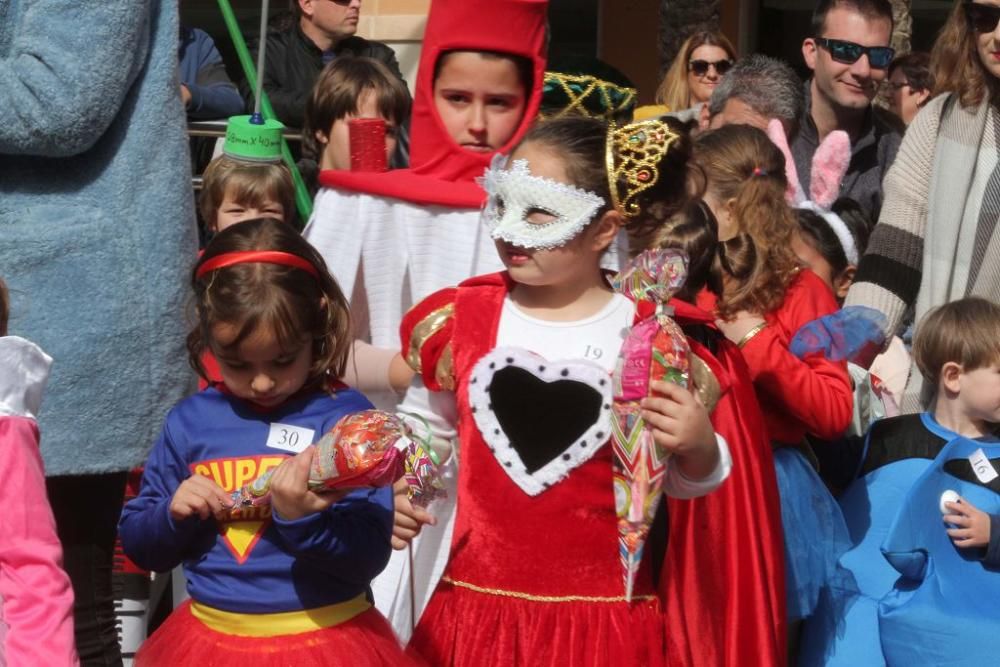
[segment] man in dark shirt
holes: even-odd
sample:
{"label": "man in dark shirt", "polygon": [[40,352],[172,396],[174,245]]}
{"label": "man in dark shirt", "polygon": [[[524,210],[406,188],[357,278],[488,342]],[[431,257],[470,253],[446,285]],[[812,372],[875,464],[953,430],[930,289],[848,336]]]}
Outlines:
{"label": "man in dark shirt", "polygon": [[[289,127],[302,128],[306,103],[314,83],[325,64],[337,57],[352,56],[366,56],[380,61],[402,80],[403,78],[394,51],[384,44],[355,36],[362,0],[292,0],[293,16],[269,29],[266,40],[267,51],[263,85],[279,120]],[[252,101],[253,91],[244,91]]]}
{"label": "man in dark shirt", "polygon": [[889,114],[870,105],[880,83],[885,79],[894,52],[889,46],[893,25],[892,10],[888,0],[820,0],[813,16],[813,35],[804,40],[802,50],[806,64],[813,72],[813,77],[805,86],[805,107],[798,131],[790,145],[803,188],[808,192],[813,156],[820,142],[835,130],[844,130],[850,136],[852,154],[847,173],[842,182],[841,195],[855,199],[875,223],[882,203],[882,181],[897,152],[901,140],[902,128]]}

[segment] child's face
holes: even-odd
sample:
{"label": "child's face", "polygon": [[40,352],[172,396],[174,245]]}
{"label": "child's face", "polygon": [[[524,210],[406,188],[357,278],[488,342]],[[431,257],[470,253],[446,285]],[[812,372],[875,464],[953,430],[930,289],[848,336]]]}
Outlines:
{"label": "child's face", "polygon": [[328,134],[321,131],[316,131],[316,139],[323,147],[320,159],[320,169],[347,170],[351,169],[350,158],[349,120],[356,118],[380,118],[386,123],[385,136],[386,157],[388,162],[396,148],[398,130],[395,122],[381,115],[378,110],[375,92],[368,90],[361,94],[359,101],[356,114],[350,114],[333,122]]}
{"label": "child's face", "polygon": [[434,85],[435,107],[449,135],[462,147],[473,152],[489,153],[498,150],[510,140],[520,124],[526,106],[525,89],[516,64],[508,58],[487,57],[473,52],[458,52],[447,55]]}
{"label": "child's face", "polygon": [[792,249],[796,256],[818,276],[832,290],[839,303],[845,299],[856,272],[856,267],[849,265],[840,273],[836,273],[833,267],[822,254],[812,245],[802,238],[802,234],[797,232],[792,236]]}
{"label": "child's face", "polygon": [[226,323],[218,323],[213,327],[210,348],[218,360],[223,383],[233,395],[266,407],[279,405],[301,389],[307,380],[312,362],[312,346],[309,337],[303,337],[294,349],[283,349],[270,327],[264,326],[259,328],[233,348],[229,347],[239,333],[239,327]]}
{"label": "child's face", "polygon": [[[563,245],[552,249],[523,248],[502,240],[495,240],[498,252],[512,279],[517,283],[536,287],[543,286],[563,286],[587,281],[599,264],[601,256],[608,243],[596,240],[602,226],[596,221],[591,223],[578,234]],[[511,156],[511,160],[526,160],[532,176],[574,185],[567,176],[563,159],[544,146],[529,142],[519,147]],[[528,223],[542,225],[552,223],[557,217],[539,208],[529,211],[525,218]]]}
{"label": "child's face", "polygon": [[1000,363],[993,363],[986,366],[969,371],[960,371],[958,378],[958,389],[957,402],[965,417],[975,424],[984,422],[992,424],[1000,423]]}
{"label": "child's face", "polygon": [[227,191],[217,211],[216,217],[215,232],[220,232],[236,223],[257,218],[271,218],[281,221],[285,221],[285,211],[281,203],[268,199],[258,206],[250,206],[235,200],[231,191]]}

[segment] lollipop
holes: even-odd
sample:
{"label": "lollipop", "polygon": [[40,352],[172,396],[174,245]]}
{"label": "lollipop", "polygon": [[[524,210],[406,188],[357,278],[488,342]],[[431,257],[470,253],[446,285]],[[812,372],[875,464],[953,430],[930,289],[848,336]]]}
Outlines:
{"label": "lollipop", "polygon": [[644,251],[614,281],[615,288],[636,302],[638,313],[650,313],[646,318],[633,325],[621,349],[613,379],[614,391],[612,430],[613,464],[613,479],[619,534],[619,553],[622,564],[626,599],[631,600],[635,578],[662,489],[669,454],[658,446],[641,416],[640,401],[649,394],[651,381],[669,381],[688,388],[690,373],[690,349],[681,328],[668,316],[670,311],[666,304],[674,293],[682,286],[686,276],[687,258],[676,250]]}

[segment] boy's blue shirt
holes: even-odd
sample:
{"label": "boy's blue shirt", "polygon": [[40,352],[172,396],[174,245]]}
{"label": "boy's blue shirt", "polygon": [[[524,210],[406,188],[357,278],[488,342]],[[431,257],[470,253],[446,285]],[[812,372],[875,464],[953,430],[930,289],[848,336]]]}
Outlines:
{"label": "boy's blue shirt", "polygon": [[389,559],[394,507],[391,487],[355,491],[326,510],[294,521],[283,520],[267,507],[245,508],[223,523],[192,517],[176,523],[169,515],[169,504],[179,484],[192,474],[204,474],[232,492],[294,453],[267,445],[273,422],[313,430],[315,442],[344,415],[372,408],[366,397],[353,390],[342,390],[332,395],[321,392],[297,398],[269,412],[257,412],[242,400],[209,388],[181,402],[171,412],[147,463],[139,496],[126,505],[119,528],[125,553],[142,567],[162,572],[183,563],[191,597],[202,604],[233,612],[264,613],[308,609],[344,601],[368,592],[369,583]]}

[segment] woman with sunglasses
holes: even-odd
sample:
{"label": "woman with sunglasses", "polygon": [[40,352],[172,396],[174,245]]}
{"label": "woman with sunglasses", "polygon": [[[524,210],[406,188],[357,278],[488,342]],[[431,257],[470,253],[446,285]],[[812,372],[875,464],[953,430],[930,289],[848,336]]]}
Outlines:
{"label": "woman with sunglasses", "polygon": [[[957,1],[940,34],[930,57],[937,95],[920,111],[909,126],[896,159],[884,181],[885,205],[846,301],[847,306],[868,306],[886,316],[881,328],[889,337],[896,332],[911,306],[918,320],[931,308],[972,294],[1000,301],[1000,138],[1000,0]],[[912,371],[901,405],[908,412],[920,410],[921,374]]]}
{"label": "woman with sunglasses", "polygon": [[[658,106],[642,107],[636,111],[636,119],[669,112],[676,113],[691,109],[707,103],[713,91],[735,62],[736,52],[733,46],[723,34],[709,31],[698,31],[686,39],[657,90],[655,98]],[[680,118],[685,121],[697,117],[696,113],[689,118]]]}

